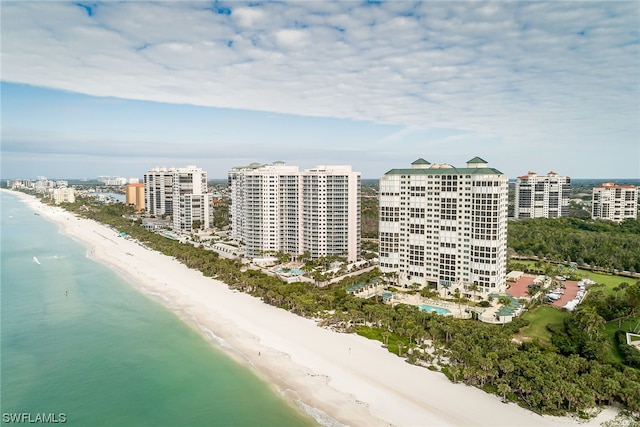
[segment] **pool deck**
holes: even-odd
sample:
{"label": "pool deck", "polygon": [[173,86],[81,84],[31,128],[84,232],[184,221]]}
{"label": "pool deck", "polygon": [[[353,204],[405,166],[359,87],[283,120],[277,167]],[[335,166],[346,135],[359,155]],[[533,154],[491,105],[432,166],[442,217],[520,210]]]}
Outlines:
{"label": "pool deck", "polygon": [[416,306],[425,305],[440,308],[444,308],[450,311],[452,316],[458,318],[470,318],[471,316],[469,313],[465,312],[466,305],[460,305],[456,303],[430,299],[414,294],[407,295],[409,294],[395,293],[391,304],[399,303]]}

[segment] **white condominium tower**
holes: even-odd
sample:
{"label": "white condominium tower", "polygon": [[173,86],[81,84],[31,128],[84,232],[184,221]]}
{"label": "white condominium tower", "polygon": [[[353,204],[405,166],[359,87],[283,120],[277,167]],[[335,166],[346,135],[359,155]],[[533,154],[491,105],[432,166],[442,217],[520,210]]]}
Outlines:
{"label": "white condominium tower", "polygon": [[620,222],[628,218],[637,218],[638,206],[638,188],[633,185],[617,185],[612,182],[606,182],[593,188],[592,197],[592,219],[602,219]]}
{"label": "white condominium tower", "polygon": [[174,205],[173,220],[173,229],[178,230],[189,231],[193,229],[193,224],[199,222],[198,228],[209,228],[212,211],[212,195],[208,193],[207,176],[207,172],[195,166],[188,166],[184,168],[179,168],[174,171],[173,184],[173,201]]}
{"label": "white condominium tower", "polygon": [[308,252],[313,259],[329,255],[345,256],[349,261],[357,261],[360,251],[360,173],[352,171],[350,166],[320,166],[300,172],[297,166],[289,166],[280,161],[269,165],[252,164],[245,167],[236,167],[229,171],[229,186],[231,194],[231,204],[229,212],[232,239],[240,242],[248,257],[255,258],[267,253],[280,251],[294,255]]}
{"label": "white condominium tower", "polygon": [[144,174],[145,204],[145,209],[147,213],[158,216],[167,215],[172,216],[174,230],[191,231],[193,225],[199,223],[199,228],[210,228],[212,212],[211,203],[212,196],[207,191],[207,173],[196,166],[188,166],[184,168],[153,168]]}
{"label": "white condominium tower", "polygon": [[569,215],[569,200],[571,189],[571,181],[569,176],[560,176],[554,172],[549,172],[547,176],[539,176],[534,172],[530,172],[526,175],[520,176],[516,179],[515,188],[515,199],[514,216],[516,219],[523,218],[556,218]]}
{"label": "white condominium tower", "polygon": [[176,168],[154,167],[144,174],[144,205],[147,213],[159,217],[173,214],[173,175]]}
{"label": "white condominium tower", "polygon": [[469,287],[475,284],[479,293],[503,292],[506,288],[508,179],[502,172],[488,166],[485,160],[475,157],[467,162],[467,168],[457,168],[447,164],[432,164],[422,159],[414,161],[411,168],[390,170],[380,180],[379,260],[381,272],[395,274],[400,286],[429,286],[444,292],[453,292],[457,287],[462,294],[473,295]]}
{"label": "white condominium tower", "polygon": [[297,166],[289,166],[281,162],[276,162],[271,165],[262,165],[255,163],[245,167],[232,168],[228,174],[228,179],[231,202],[229,208],[230,237],[242,246],[247,256],[251,258],[259,257],[265,253],[281,251],[292,254],[301,253],[300,246],[302,239],[299,208],[301,199],[300,188],[300,175]]}

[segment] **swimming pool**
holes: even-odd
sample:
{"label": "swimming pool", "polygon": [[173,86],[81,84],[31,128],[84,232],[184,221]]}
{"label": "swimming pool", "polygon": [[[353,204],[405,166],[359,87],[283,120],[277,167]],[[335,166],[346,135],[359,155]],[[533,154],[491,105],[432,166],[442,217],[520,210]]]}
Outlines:
{"label": "swimming pool", "polygon": [[446,314],[451,314],[450,310],[446,309],[447,308],[436,307],[428,305],[420,305],[419,308],[421,311],[425,311],[443,315]]}
{"label": "swimming pool", "polygon": [[278,273],[285,274],[298,275],[302,275],[304,272],[300,269],[290,269],[288,270],[280,269],[279,268]]}

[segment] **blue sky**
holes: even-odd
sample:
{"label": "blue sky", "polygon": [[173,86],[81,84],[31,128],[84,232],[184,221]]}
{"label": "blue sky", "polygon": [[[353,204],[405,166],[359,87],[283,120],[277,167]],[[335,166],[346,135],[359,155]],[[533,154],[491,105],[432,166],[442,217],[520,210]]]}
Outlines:
{"label": "blue sky", "polygon": [[324,164],[350,164],[366,178],[378,178],[391,168],[406,167],[417,158],[460,166],[477,155],[512,178],[532,170],[543,174],[551,170],[577,178],[640,178],[640,3],[636,2],[300,2],[19,2],[2,2],[2,118],[2,177],[92,178],[101,175],[140,177],[149,167],[199,165],[213,178],[224,178],[232,166],[280,160],[306,168]]}

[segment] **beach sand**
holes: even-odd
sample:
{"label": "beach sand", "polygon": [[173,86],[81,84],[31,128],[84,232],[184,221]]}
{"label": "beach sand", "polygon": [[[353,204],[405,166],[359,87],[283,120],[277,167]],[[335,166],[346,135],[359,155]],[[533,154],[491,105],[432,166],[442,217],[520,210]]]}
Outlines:
{"label": "beach sand", "polygon": [[41,204],[35,197],[11,191],[44,218],[59,224],[64,233],[85,245],[89,256],[115,269],[142,292],[160,301],[189,324],[199,329],[214,345],[249,367],[271,384],[284,397],[304,409],[323,425],[378,426],[547,426],[597,425],[615,416],[615,410],[606,409],[588,423],[567,417],[540,416],[513,404],[502,403],[498,397],[462,384],[453,384],[443,375],[408,363],[384,349],[380,343],[352,334],[342,334],[318,327],[315,322],[266,304],[249,295],[229,290],[226,284],[204,276],[173,259],[120,236],[115,231],[92,220],[81,219],[62,209]]}

